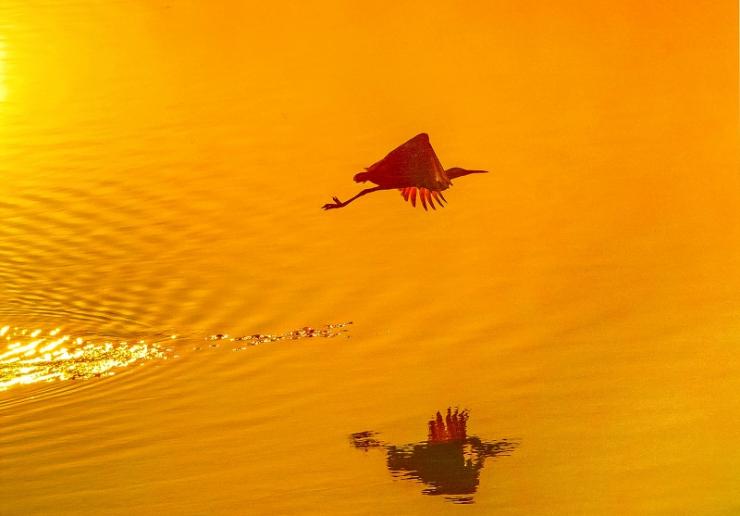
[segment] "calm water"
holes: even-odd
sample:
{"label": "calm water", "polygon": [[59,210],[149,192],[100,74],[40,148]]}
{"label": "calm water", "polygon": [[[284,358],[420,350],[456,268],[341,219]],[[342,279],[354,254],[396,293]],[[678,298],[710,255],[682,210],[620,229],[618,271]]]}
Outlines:
{"label": "calm water", "polygon": [[[269,3],[177,1],[0,2],[0,514],[9,514],[497,514],[738,514],[740,375],[740,183],[737,164],[737,4],[646,6],[641,2],[482,3],[354,2]],[[351,176],[422,130],[428,132],[443,165],[490,169],[490,175],[460,178],[446,194],[450,206],[432,213],[410,207],[397,192],[376,192],[339,211],[319,210],[335,194],[344,199],[359,191]],[[467,439],[456,444],[427,444],[428,422],[449,407],[468,408]]]}

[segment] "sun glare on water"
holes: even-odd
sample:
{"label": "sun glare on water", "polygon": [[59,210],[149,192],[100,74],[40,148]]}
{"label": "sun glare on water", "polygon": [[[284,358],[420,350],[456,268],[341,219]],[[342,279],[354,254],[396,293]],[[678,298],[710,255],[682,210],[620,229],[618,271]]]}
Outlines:
{"label": "sun glare on water", "polygon": [[5,44],[4,40],[2,36],[0,36],[0,102],[5,101],[7,97],[7,90],[5,78],[6,74],[6,68],[5,64],[6,56]]}
{"label": "sun glare on water", "polygon": [[0,392],[16,385],[58,380],[83,379],[112,375],[115,369],[127,366],[139,361],[164,357],[165,351],[156,343],[103,340],[99,338],[88,339],[62,334],[59,328],[47,331],[6,326],[0,327],[0,342],[5,341],[5,348],[0,347]]}
{"label": "sun glare on water", "polygon": [[[4,325],[0,327],[0,392],[19,385],[62,380],[82,380],[113,375],[122,368],[154,359],[166,359],[172,356],[171,341],[179,339],[178,335],[159,335],[149,340],[137,338],[129,341],[102,336],[74,336],[63,332],[61,328],[48,329],[15,327]],[[204,338],[211,343],[207,346],[194,346],[193,351],[224,347],[233,351],[242,351],[261,344],[317,338],[334,338],[347,335],[350,322],[327,324],[317,328],[305,327],[282,334],[258,334],[234,337],[224,334],[216,334]]]}

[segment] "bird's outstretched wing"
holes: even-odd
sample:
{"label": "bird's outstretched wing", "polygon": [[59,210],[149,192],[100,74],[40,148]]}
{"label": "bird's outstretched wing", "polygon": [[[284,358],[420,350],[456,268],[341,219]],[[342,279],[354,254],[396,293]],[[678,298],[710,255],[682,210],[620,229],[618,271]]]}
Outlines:
{"label": "bird's outstretched wing", "polygon": [[355,175],[355,181],[370,181],[387,188],[399,188],[414,187],[437,191],[445,189],[451,184],[444,171],[431,145],[427,133],[421,133],[409,140],[392,151],[381,160],[368,167],[366,172]]}

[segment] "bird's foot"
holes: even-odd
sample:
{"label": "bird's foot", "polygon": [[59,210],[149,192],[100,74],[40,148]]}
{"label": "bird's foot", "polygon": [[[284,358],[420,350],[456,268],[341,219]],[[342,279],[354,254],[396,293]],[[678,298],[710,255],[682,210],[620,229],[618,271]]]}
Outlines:
{"label": "bird's foot", "polygon": [[327,210],[336,208],[340,208],[344,206],[344,202],[343,204],[336,196],[332,197],[332,198],[334,202],[333,204],[325,204],[322,208],[322,209]]}

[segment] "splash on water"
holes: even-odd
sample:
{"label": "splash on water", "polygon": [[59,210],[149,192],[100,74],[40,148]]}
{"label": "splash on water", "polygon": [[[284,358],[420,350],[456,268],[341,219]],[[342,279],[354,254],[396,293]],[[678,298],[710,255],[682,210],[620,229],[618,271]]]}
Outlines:
{"label": "splash on water", "polygon": [[320,337],[323,338],[331,338],[340,336],[347,333],[347,326],[352,325],[351,321],[342,323],[328,324],[318,328],[304,327],[287,333],[274,335],[266,334],[256,334],[245,336],[232,337],[225,334],[214,334],[205,339],[212,341],[228,341],[240,343],[232,349],[235,351],[241,351],[256,345],[281,341]]}

